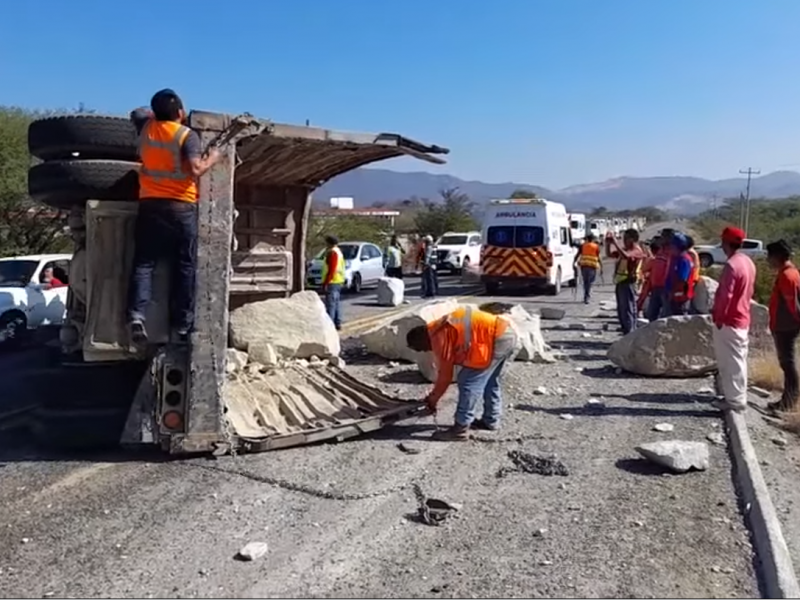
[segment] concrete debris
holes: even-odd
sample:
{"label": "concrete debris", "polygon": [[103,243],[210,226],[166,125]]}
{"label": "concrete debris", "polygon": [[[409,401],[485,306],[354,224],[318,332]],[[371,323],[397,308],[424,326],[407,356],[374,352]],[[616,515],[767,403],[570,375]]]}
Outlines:
{"label": "concrete debris", "polygon": [[395,307],[401,305],[404,299],[404,294],[405,284],[403,280],[389,277],[383,277],[378,280],[377,295],[377,301],[378,305],[388,307]]}
{"label": "concrete debris", "polygon": [[563,319],[566,315],[566,310],[559,308],[546,306],[538,307],[538,312],[542,319],[549,320],[559,320]]}
{"label": "concrete debris", "polygon": [[586,332],[582,334],[583,339],[584,338],[591,338],[593,334]]}
{"label": "concrete debris", "polygon": [[243,561],[254,561],[264,556],[268,550],[268,545],[264,542],[250,542],[241,549],[239,551],[236,556],[237,559]]}
{"label": "concrete debris", "polygon": [[712,340],[712,324],[709,316],[695,315],[659,319],[622,337],[612,344],[607,353],[608,358],[615,364],[627,371],[641,375],[675,377],[689,377],[705,375],[716,369],[716,360]]}
{"label": "concrete debris", "polygon": [[712,443],[712,444],[720,446],[725,445],[725,438],[722,432],[714,431],[707,434],[706,439]]}
{"label": "concrete debris", "polygon": [[397,444],[397,448],[402,452],[406,454],[413,455],[420,454],[421,451],[417,448],[406,444],[401,442]]}
{"label": "concrete debris", "polygon": [[339,355],[341,349],[339,336],[318,294],[312,291],[303,291],[295,294],[289,298],[270,299],[247,304],[232,311],[230,317],[230,330],[233,347],[248,352],[251,345],[272,344],[279,358],[306,358],[316,355],[327,358]]}
{"label": "concrete debris", "polygon": [[248,353],[252,361],[263,365],[266,367],[273,367],[279,365],[279,359],[276,351],[273,345],[269,343],[257,343],[249,345]]}
{"label": "concrete debris", "polygon": [[546,363],[554,363],[557,359],[552,350],[546,343],[542,334],[540,316],[529,313],[525,308],[519,305],[514,305],[510,312],[502,318],[508,318],[511,325],[518,335],[518,351],[514,360],[527,362]]}
{"label": "concrete debris", "polygon": [[693,470],[705,470],[709,468],[709,449],[707,443],[701,442],[674,440],[661,441],[643,444],[634,449],[648,460],[665,467],[677,473],[683,473]]}
{"label": "concrete debris", "polygon": [[713,387],[709,386],[700,387],[697,391],[698,394],[709,395],[713,395],[716,393]]}
{"label": "concrete debris", "polygon": [[558,414],[560,415],[558,416],[563,420],[573,420],[574,418],[575,417],[571,414],[567,413]]}
{"label": "concrete debris", "polygon": [[604,406],[604,402],[602,400],[594,398],[589,398],[587,401],[587,406],[592,407],[602,407]]}
{"label": "concrete debris", "polygon": [[539,386],[533,390],[533,394],[536,395],[547,395],[548,391],[546,387],[542,386]]}
{"label": "concrete debris", "polygon": [[430,381],[435,380],[435,367],[433,353],[418,353],[411,350],[408,346],[406,340],[407,333],[415,327],[428,324],[452,312],[459,306],[455,299],[450,298],[445,300],[425,304],[412,308],[398,316],[394,315],[389,317],[388,322],[383,321],[358,336],[358,340],[365,346],[368,352],[392,360],[400,360],[415,363],[419,366],[421,372]]}
{"label": "concrete debris", "polygon": [[234,348],[228,348],[226,351],[226,364],[225,368],[227,373],[232,373],[243,370],[248,361],[248,354]]}
{"label": "concrete debris", "polygon": [[775,437],[771,439],[773,443],[774,444],[779,447],[785,447],[788,445],[788,441],[786,438],[780,437]]}
{"label": "concrete debris", "polygon": [[667,423],[658,423],[653,428],[654,431],[665,433],[674,431],[674,425]]}
{"label": "concrete debris", "polygon": [[534,532],[534,537],[541,538],[545,536],[549,529],[545,528],[540,528]]}

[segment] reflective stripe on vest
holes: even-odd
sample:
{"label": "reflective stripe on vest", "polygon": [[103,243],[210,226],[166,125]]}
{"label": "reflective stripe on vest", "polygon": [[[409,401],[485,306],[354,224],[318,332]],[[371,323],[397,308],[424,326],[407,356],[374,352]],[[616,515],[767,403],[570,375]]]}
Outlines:
{"label": "reflective stripe on vest", "polygon": [[600,250],[599,245],[591,242],[586,242],[581,247],[579,262],[579,266],[598,269],[600,266]]}
{"label": "reflective stripe on vest", "polygon": [[[467,306],[452,313],[441,320],[441,326],[448,324],[454,326],[460,337],[454,350],[456,363],[468,368],[481,369],[487,368],[493,360],[494,346],[495,339],[507,329],[507,325],[501,329],[497,326],[501,319],[495,315],[479,311],[474,311],[472,307]],[[479,340],[477,345],[473,346],[473,337],[475,333],[473,320],[477,318],[483,320],[486,329],[478,329],[479,334],[488,333],[488,335],[478,335],[484,340]],[[456,315],[463,310],[463,316]]]}
{"label": "reflective stripe on vest", "polygon": [[335,253],[337,256],[337,263],[336,270],[329,284],[344,284],[346,280],[345,267],[345,260],[342,252],[338,247],[334,247],[326,253],[322,271],[322,280],[323,282],[327,281],[328,271],[328,258],[330,253]]}
{"label": "reflective stripe on vest", "polygon": [[617,262],[615,270],[615,283],[634,283],[640,281],[642,269],[642,260],[637,261],[635,272],[631,278],[628,272],[628,259],[620,258]]}
{"label": "reflective stripe on vest", "polygon": [[142,163],[139,173],[140,183],[140,198],[171,198],[192,202],[197,200],[197,186],[194,176],[184,171],[181,151],[183,143],[191,131],[188,127],[175,122],[155,121],[150,120],[143,129],[139,141],[139,153]]}
{"label": "reflective stripe on vest", "polygon": [[389,246],[385,249],[386,263],[387,268],[396,268],[400,266],[402,261],[401,250],[395,246]]}

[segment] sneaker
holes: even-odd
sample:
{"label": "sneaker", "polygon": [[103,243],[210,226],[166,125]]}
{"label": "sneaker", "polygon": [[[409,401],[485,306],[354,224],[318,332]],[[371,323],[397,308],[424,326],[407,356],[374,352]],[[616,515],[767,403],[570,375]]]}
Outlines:
{"label": "sneaker", "polygon": [[486,423],[483,419],[477,419],[471,424],[471,428],[484,431],[497,431],[499,428],[499,426],[495,424],[490,425]]}
{"label": "sneaker", "polygon": [[139,320],[133,320],[130,324],[130,333],[132,341],[136,344],[146,344],[148,341],[148,337],[146,329],[143,321]]}
{"label": "sneaker", "polygon": [[467,427],[458,425],[454,425],[449,428],[444,430],[438,430],[434,432],[431,438],[432,440],[441,441],[467,441],[469,438],[469,431]]}

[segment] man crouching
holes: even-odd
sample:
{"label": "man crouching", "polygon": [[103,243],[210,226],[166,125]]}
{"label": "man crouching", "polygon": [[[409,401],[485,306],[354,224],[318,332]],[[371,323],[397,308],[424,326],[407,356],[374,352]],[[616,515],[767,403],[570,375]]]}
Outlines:
{"label": "man crouching", "polygon": [[[459,441],[468,439],[469,426],[490,431],[498,429],[502,410],[500,376],[505,363],[514,353],[517,345],[517,335],[507,318],[471,307],[460,307],[448,315],[425,326],[417,326],[407,333],[407,344],[413,350],[419,352],[433,352],[437,371],[437,379],[432,390],[424,400],[430,411],[435,413],[439,401],[453,380],[455,365],[462,367],[456,379],[459,393],[454,425],[448,429],[434,433],[433,439],[448,441]],[[483,401],[483,417],[474,422],[477,402],[482,395]]]}

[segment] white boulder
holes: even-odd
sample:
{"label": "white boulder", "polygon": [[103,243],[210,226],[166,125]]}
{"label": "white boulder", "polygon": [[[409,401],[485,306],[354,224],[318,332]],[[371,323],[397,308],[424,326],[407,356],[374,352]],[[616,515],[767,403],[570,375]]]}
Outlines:
{"label": "white boulder", "polygon": [[248,353],[232,348],[226,348],[226,372],[232,373],[243,370],[248,361]]}
{"label": "white boulder", "polygon": [[704,375],[716,369],[716,360],[712,339],[712,325],[710,317],[701,315],[660,318],[622,337],[612,344],[607,353],[608,358],[617,366],[632,373],[649,376],[688,377]]}
{"label": "white boulder", "polygon": [[271,299],[247,304],[232,311],[230,317],[230,333],[233,347],[246,352],[252,346],[271,345],[278,357],[283,359],[300,358],[309,358],[313,355],[326,358],[338,356],[340,352],[340,338],[331,319],[327,314],[322,300],[316,292],[304,291],[287,298]]}
{"label": "white boulder", "polygon": [[707,470],[709,466],[709,448],[705,442],[700,442],[676,440],[667,440],[643,444],[634,449],[648,460],[665,467],[677,473],[683,473],[693,470]]}
{"label": "white boulder", "polygon": [[508,318],[517,335],[518,350],[514,360],[527,362],[546,363],[554,363],[557,359],[543,337],[541,330],[541,316],[530,313],[519,305],[515,305],[508,314]]}
{"label": "white boulder", "polygon": [[694,295],[692,302],[693,309],[699,314],[709,314],[713,305],[714,297],[719,285],[717,281],[710,277],[706,276],[701,276],[695,286]]}
{"label": "white boulder", "polygon": [[405,285],[403,280],[389,277],[383,277],[379,279],[377,290],[377,302],[379,306],[396,307],[403,303],[404,297],[404,289]]}

